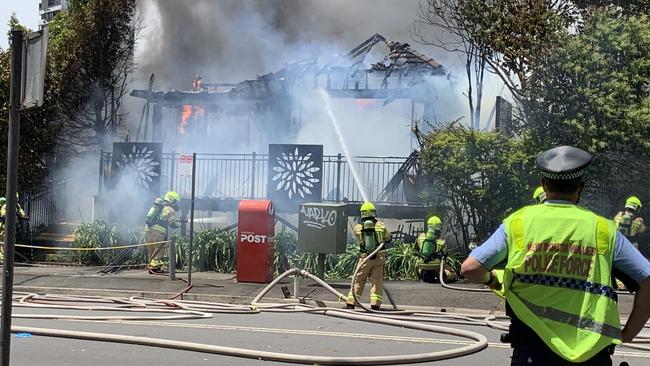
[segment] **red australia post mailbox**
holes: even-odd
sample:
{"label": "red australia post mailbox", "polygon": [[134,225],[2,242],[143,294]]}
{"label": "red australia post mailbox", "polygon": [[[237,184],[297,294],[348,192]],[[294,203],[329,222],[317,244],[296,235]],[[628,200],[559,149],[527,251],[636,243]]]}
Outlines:
{"label": "red australia post mailbox", "polygon": [[274,232],[275,228],[275,211],[273,203],[268,200],[242,200],[239,205],[238,214],[237,246],[236,261],[237,282],[269,283],[273,278],[273,272],[275,244]]}

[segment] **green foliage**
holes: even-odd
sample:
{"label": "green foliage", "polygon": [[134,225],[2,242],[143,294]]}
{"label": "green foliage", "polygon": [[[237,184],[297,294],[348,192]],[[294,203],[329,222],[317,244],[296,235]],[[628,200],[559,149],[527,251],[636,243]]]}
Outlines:
{"label": "green foliage", "polygon": [[417,279],[418,277],[417,264],[422,261],[413,243],[401,243],[399,242],[394,244],[391,248],[386,251],[386,255],[385,276],[389,279],[395,280],[410,279]]}
{"label": "green foliage", "polygon": [[[193,270],[198,271],[215,271],[223,273],[234,273],[236,265],[236,232],[210,229],[196,232],[193,257]],[[122,233],[117,226],[98,220],[91,223],[84,223],[75,230],[75,240],[72,246],[78,248],[97,248],[137,244],[143,242],[143,228],[136,228]],[[108,265],[119,256],[128,255],[128,260],[123,264],[145,264],[148,260],[145,246],[133,249],[121,250],[87,251],[70,251],[47,254],[46,261],[73,262],[85,265]],[[296,250],[296,236],[292,232],[282,231],[276,235],[275,274],[280,274],[291,268],[297,267],[315,273],[317,268],[317,254],[309,253],[298,254]],[[414,248],[414,243],[398,243],[388,250],[385,271],[386,278],[393,280],[409,279],[414,280],[418,278],[417,265],[420,259]],[[350,242],[344,254],[336,255],[328,254],[325,258],[325,272],[327,278],[349,279],[352,275],[359,258],[359,245]],[[189,255],[189,237],[174,234],[171,239],[176,243],[176,267],[180,270],[187,270]],[[168,257],[163,257],[163,261],[167,261]]]}
{"label": "green foliage", "polygon": [[293,268],[297,253],[297,238],[293,233],[284,230],[275,235],[275,243],[274,266],[276,273],[282,273],[292,268]]}
{"label": "green foliage", "polygon": [[[45,158],[54,148],[58,132],[60,131],[60,124],[52,116],[55,104],[53,97],[53,87],[49,82],[49,70],[46,79],[46,87],[44,95],[44,107],[21,112],[20,143],[20,158],[18,162],[18,168],[20,173],[18,177],[18,187],[21,192],[30,192],[37,188],[43,180],[46,172],[46,163]],[[10,79],[12,52],[10,47],[6,50],[0,50],[0,162],[6,162],[7,156],[7,136],[9,116],[10,92]],[[16,17],[12,16],[9,22],[9,28],[20,28],[26,31],[30,31],[20,25]],[[6,187],[6,169],[0,169],[0,187]]]}
{"label": "green foliage", "polygon": [[[142,228],[136,228],[121,233],[116,226],[100,220],[97,220],[91,223],[83,223],[74,231],[75,239],[71,247],[80,248],[102,248],[138,244],[142,242]],[[104,250],[96,251],[75,251],[65,252],[50,258],[56,258],[65,262],[71,261],[86,265],[109,265],[118,257],[125,255],[125,251],[129,258],[124,264],[138,264],[147,263],[146,249],[142,247],[138,247],[131,249]]]}
{"label": "green foliage", "polygon": [[346,252],[337,256],[338,258],[334,267],[329,270],[329,272],[326,268],[326,272],[328,275],[328,277],[335,278],[341,278],[343,279],[350,278],[352,275],[358,260],[360,249],[358,244],[354,243],[350,243],[346,248]]}
{"label": "green foliage", "polygon": [[[236,244],[235,239],[235,233],[221,230],[210,229],[196,232],[193,245],[193,269],[199,271],[216,271],[226,273],[232,273],[235,269]],[[180,268],[187,268],[189,261],[189,238],[177,235],[173,237],[176,245],[177,266]]]}
{"label": "green foliage", "polygon": [[594,10],[594,8],[601,8],[610,6],[615,8],[623,14],[628,15],[636,15],[642,13],[647,15],[650,14],[650,1],[646,0],[575,0],[571,1],[579,8],[589,10]]}
{"label": "green foliage", "polygon": [[650,78],[650,18],[646,16],[620,16],[616,11],[597,11],[587,18],[580,32],[567,38],[565,42],[553,52],[547,53],[543,62],[533,75],[525,108],[528,119],[527,142],[539,151],[550,146],[566,144],[580,147],[595,155],[595,163],[590,170],[591,174],[588,185],[591,192],[596,192],[595,200],[600,201],[607,196],[618,202],[631,193],[640,194],[643,199],[648,199],[646,177],[650,171],[647,161],[650,151],[650,90],[647,83]]}
{"label": "green foliage", "polygon": [[120,107],[123,97],[128,91],[129,72],[133,70],[133,53],[137,23],[133,18],[135,11],[135,0],[89,0],[87,1],[74,1],[65,15],[56,18],[54,22],[50,56],[50,63],[52,67],[52,82],[57,85],[58,117],[64,121],[65,135],[63,146],[74,151],[108,143],[108,137],[117,132],[121,122]]}
{"label": "green foliage", "polygon": [[452,124],[446,127],[435,129],[425,136],[419,162],[426,173],[433,177],[434,194],[424,198],[431,203],[444,207],[446,212],[444,220],[456,235],[461,243],[468,244],[470,239],[470,225],[479,239],[485,238],[509,213],[527,203],[533,190],[532,160],[535,155],[527,154],[522,142],[497,133],[476,131]]}
{"label": "green foliage", "polygon": [[[75,240],[72,247],[79,248],[98,248],[115,246],[119,244],[119,239],[116,227],[108,224],[100,220],[90,223],[84,223],[75,230]],[[107,263],[105,260],[109,251],[76,251],[72,253],[74,261],[85,264],[98,265]]]}

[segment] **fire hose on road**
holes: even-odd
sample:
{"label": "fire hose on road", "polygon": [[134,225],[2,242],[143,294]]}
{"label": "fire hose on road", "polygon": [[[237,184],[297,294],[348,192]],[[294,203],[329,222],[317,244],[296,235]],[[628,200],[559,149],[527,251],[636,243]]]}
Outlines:
{"label": "fire hose on road", "polygon": [[[19,326],[12,326],[12,332],[22,332],[36,335],[147,346],[257,359],[294,363],[332,365],[375,365],[416,363],[443,360],[475,353],[487,347],[487,338],[479,333],[431,324],[439,314],[431,313],[419,313],[417,320],[408,318],[415,313],[402,311],[386,314],[361,306],[372,315],[342,309],[316,306],[304,304],[288,304],[260,303],[264,296],[281,281],[291,275],[295,275],[312,280],[333,294],[340,300],[346,297],[321,279],[304,270],[292,269],[280,275],[261,291],[248,306],[194,301],[105,298],[18,294],[14,299],[17,307],[97,311],[106,311],[132,313],[141,313],[137,315],[101,316],[49,315],[37,314],[14,314],[15,318],[109,321],[121,320],[132,321],[151,321],[208,318],[212,313],[241,314],[256,314],[262,312],[315,313],[344,319],[398,327],[448,335],[469,339],[471,343],[464,342],[456,349],[413,354],[377,356],[318,356],[272,352],[164,339],[113,334]],[[476,325],[480,320],[469,317],[451,319],[457,324],[464,322]],[[69,302],[91,303],[93,305],[68,305]],[[383,246],[379,246],[365,260],[378,252]],[[352,283],[357,276],[358,266],[352,277]],[[157,315],[142,315],[142,313],[153,313]]]}
{"label": "fire hose on road", "polygon": [[[483,326],[506,331],[508,327],[507,317],[500,316],[424,311],[376,311],[359,304],[367,313],[330,307],[320,307],[302,303],[261,303],[266,294],[288,276],[298,276],[312,280],[341,300],[346,297],[321,279],[304,270],[292,269],[277,277],[256,296],[249,305],[237,305],[198,301],[168,300],[156,300],[133,297],[128,299],[118,298],[79,296],[63,296],[28,294],[15,294],[14,299],[15,307],[28,308],[96,311],[121,312],[125,315],[93,316],[26,314],[13,314],[16,319],[45,319],[111,321],[122,320],[136,324],[145,324],[150,321],[211,318],[213,314],[258,314],[263,312],[284,313],[312,313],[350,320],[411,329],[469,339],[460,343],[461,347],[441,351],[399,355],[373,356],[319,356],[274,352],[147,337],[21,326],[12,326],[12,332],[30,333],[34,335],[156,347],[246,358],[305,364],[340,365],[377,365],[415,363],[445,360],[479,352],[487,347],[488,341],[484,335],[466,330],[430,324],[435,323],[460,325]],[[650,346],[644,345],[650,342],[650,336],[640,335],[633,344],[625,344],[624,346],[644,351],[650,351]],[[353,283],[358,271],[358,265],[352,277]],[[380,250],[380,245],[367,259]],[[450,288],[442,280],[443,286]]]}

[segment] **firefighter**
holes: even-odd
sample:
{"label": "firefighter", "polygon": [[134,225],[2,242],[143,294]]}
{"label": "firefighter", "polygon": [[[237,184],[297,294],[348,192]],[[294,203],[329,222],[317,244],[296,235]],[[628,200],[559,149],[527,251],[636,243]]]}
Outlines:
{"label": "firefighter", "polygon": [[[446,254],[446,242],[441,237],[442,222],[438,216],[431,216],[427,221],[427,231],[419,234],[416,240],[419,252],[423,262],[417,265],[420,273],[420,278],[425,282],[434,283],[439,273],[440,263]],[[445,268],[445,274],[449,279],[452,273]]]}
{"label": "firefighter", "polygon": [[192,82],[192,90],[195,92],[200,92],[205,91],[205,89],[202,85],[202,78],[200,75],[196,75]]}
{"label": "firefighter", "polygon": [[642,217],[637,216],[638,212],[642,207],[642,204],[638,197],[634,196],[627,197],[625,204],[625,210],[617,213],[613,220],[614,220],[619,231],[624,235],[631,240],[634,245],[638,248],[638,243],[634,241],[638,234],[645,232],[646,228]]}
{"label": "firefighter", "polygon": [[441,219],[437,216],[432,216],[427,221],[427,231],[419,234],[417,241],[419,251],[425,263],[429,262],[435,258],[439,258],[445,255],[444,251],[446,247],[446,243],[444,239],[441,239],[441,232],[442,224]]}
{"label": "firefighter", "polygon": [[379,310],[382,302],[384,269],[385,259],[385,250],[381,250],[373,257],[369,258],[364,262],[362,261],[382,243],[386,244],[391,241],[391,235],[384,223],[377,219],[377,213],[374,205],[370,202],[366,202],[361,205],[360,212],[361,222],[354,227],[354,235],[360,246],[360,257],[357,263],[357,275],[348,295],[346,306],[347,309],[354,309],[355,305],[354,294],[351,292],[354,291],[358,300],[362,295],[366,281],[370,277],[372,282],[372,286],[370,292],[370,301],[372,310]]}
{"label": "firefighter", "polygon": [[[5,197],[0,197],[0,241],[3,244],[0,244],[0,262],[4,262],[4,251],[5,229],[5,221],[7,210]],[[20,194],[16,193],[16,215],[19,220],[27,220],[28,218],[25,212],[21,206],[18,202]]]}
{"label": "firefighter", "polygon": [[533,200],[538,204],[544,203],[546,200],[546,194],[543,187],[541,186],[539,186],[534,192],[533,196]]}
{"label": "firefighter", "polygon": [[[650,315],[650,262],[635,249],[627,238],[619,233],[614,222],[577,205],[585,187],[582,177],[592,158],[587,152],[571,146],[560,146],[542,153],[535,159],[548,200],[543,204],[527,206],[510,215],[488,240],[472,252],[462,265],[462,272],[470,281],[484,284],[493,289],[504,293],[506,300],[506,314],[510,316],[509,336],[513,350],[511,365],[612,365],[611,354],[615,345],[632,340],[644,326]],[[625,326],[621,328],[611,273],[615,270],[623,271],[630,278],[637,290],[632,311]],[[493,269],[502,262],[506,263],[502,281],[498,278]]]}
{"label": "firefighter", "polygon": [[160,272],[163,263],[160,259],[162,255],[165,243],[160,243],[168,240],[169,228],[178,228],[179,224],[176,218],[176,214],[180,200],[180,195],[176,192],[170,191],[165,194],[163,198],[156,198],[156,199],[146,215],[145,242],[148,243],[159,243],[159,244],[147,246],[149,262],[149,270],[153,272]]}

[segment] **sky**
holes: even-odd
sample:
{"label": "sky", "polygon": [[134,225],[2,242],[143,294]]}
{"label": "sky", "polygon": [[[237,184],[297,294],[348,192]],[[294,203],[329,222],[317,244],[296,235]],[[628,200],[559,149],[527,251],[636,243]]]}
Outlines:
{"label": "sky", "polygon": [[8,45],[8,39],[6,35],[9,30],[8,28],[8,24],[11,14],[15,12],[21,23],[31,29],[36,30],[38,27],[40,17],[38,8],[39,0],[4,0],[0,2],[0,48],[6,49]]}

